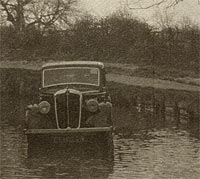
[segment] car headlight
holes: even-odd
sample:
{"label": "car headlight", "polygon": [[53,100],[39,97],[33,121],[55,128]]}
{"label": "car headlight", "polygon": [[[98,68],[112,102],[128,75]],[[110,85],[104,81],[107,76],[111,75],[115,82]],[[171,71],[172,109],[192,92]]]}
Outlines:
{"label": "car headlight", "polygon": [[50,110],[50,105],[47,101],[43,101],[39,103],[39,109],[40,113],[45,114],[47,114]]}
{"label": "car headlight", "polygon": [[87,107],[88,111],[92,112],[96,112],[98,110],[99,106],[98,102],[96,101],[98,100],[93,99],[89,99],[91,100],[88,100],[86,104],[87,104]]}

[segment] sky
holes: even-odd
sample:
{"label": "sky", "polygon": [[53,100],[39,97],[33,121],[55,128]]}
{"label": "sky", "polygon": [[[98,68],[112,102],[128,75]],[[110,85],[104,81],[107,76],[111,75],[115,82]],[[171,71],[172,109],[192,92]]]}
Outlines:
{"label": "sky", "polygon": [[[81,8],[85,11],[98,17],[106,16],[117,10],[122,9],[120,10],[127,9],[124,2],[128,1],[130,5],[132,2],[132,7],[138,7],[141,5],[149,5],[148,3],[156,2],[161,0],[81,0]],[[180,21],[184,17],[188,17],[192,22],[198,24],[200,27],[200,0],[184,0],[174,7],[172,7],[168,9],[168,13],[173,15],[174,16],[173,20],[175,24],[177,22]],[[130,10],[131,14],[135,17],[142,19],[151,24],[155,24],[155,11],[160,11],[158,12],[162,14],[163,11],[166,4],[161,5],[163,6],[159,6],[159,8],[155,7],[147,9],[136,9]],[[143,2],[141,3],[135,3],[137,2]],[[169,1],[173,1],[171,0],[166,0]]]}

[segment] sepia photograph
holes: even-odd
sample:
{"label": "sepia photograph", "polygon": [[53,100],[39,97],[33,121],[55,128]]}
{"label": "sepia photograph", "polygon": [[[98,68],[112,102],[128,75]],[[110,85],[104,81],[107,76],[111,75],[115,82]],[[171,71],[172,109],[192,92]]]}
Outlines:
{"label": "sepia photograph", "polygon": [[200,0],[0,0],[0,179],[200,179]]}

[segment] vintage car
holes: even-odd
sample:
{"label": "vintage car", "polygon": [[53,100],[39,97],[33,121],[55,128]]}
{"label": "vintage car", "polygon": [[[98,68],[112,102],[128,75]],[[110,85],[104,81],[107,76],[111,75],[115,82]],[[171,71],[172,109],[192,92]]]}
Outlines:
{"label": "vintage car", "polygon": [[68,61],[64,62],[48,63],[42,66],[41,87],[39,90],[39,99],[37,104],[28,105],[26,110],[25,133],[27,135],[28,145],[34,144],[39,145],[67,143],[82,142],[95,143],[98,145],[112,145],[112,128],[113,124],[112,119],[112,107],[110,95],[105,90],[106,81],[104,64],[100,62],[86,61]]}

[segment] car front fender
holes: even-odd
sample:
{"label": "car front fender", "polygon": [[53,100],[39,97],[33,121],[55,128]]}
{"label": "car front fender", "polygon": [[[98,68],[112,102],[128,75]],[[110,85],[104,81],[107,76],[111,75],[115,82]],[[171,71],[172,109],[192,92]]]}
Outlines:
{"label": "car front fender", "polygon": [[99,112],[89,117],[86,121],[87,124],[91,126],[98,127],[107,127],[112,126],[112,104],[109,102],[103,102],[99,104]]}
{"label": "car front fender", "polygon": [[39,111],[39,106],[35,104],[33,105],[31,105],[27,106],[26,115],[26,119],[25,121],[26,125],[25,125],[27,129],[38,129],[45,128],[45,120],[41,113]]}

